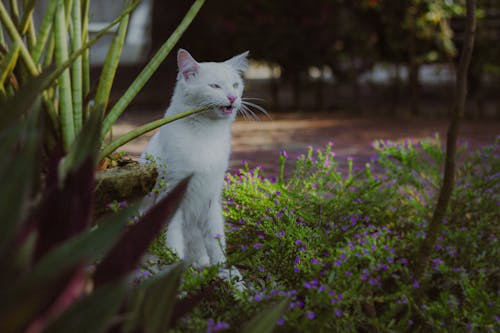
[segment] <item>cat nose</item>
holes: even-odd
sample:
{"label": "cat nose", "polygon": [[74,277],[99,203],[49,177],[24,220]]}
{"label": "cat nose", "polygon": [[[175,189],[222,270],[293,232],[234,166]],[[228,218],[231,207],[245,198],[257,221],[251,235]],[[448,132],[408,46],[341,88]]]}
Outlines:
{"label": "cat nose", "polygon": [[230,95],[226,97],[228,98],[228,99],[231,104],[233,104],[237,98],[236,96]]}

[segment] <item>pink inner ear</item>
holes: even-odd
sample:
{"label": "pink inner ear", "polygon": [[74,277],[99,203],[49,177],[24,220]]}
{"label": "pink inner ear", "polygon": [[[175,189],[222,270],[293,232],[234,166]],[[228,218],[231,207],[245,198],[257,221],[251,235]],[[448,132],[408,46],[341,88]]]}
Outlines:
{"label": "pink inner ear", "polygon": [[198,71],[199,66],[195,59],[187,52],[188,51],[182,50],[180,51],[179,51],[177,59],[179,70],[182,74],[185,79],[187,80],[194,76]]}

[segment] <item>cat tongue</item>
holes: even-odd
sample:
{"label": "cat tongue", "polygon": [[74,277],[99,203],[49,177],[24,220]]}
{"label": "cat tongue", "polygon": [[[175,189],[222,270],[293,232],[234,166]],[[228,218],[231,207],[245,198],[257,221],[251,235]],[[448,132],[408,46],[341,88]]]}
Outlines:
{"label": "cat tongue", "polygon": [[223,112],[227,114],[230,113],[232,113],[232,107],[230,106],[228,107],[223,107]]}

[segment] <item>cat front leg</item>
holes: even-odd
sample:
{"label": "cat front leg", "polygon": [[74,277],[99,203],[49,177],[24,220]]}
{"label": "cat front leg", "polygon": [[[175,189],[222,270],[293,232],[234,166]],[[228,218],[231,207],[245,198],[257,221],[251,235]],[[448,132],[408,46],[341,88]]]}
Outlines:
{"label": "cat front leg", "polygon": [[185,259],[184,239],[183,232],[183,223],[184,215],[181,209],[178,209],[174,215],[169,225],[168,224],[167,232],[165,237],[166,245],[175,252],[178,257],[183,260]]}
{"label": "cat front leg", "polygon": [[210,265],[224,264],[226,260],[225,254],[226,244],[224,226],[224,219],[222,215],[222,208],[219,200],[211,200],[208,211],[206,223],[203,225],[204,237],[205,243],[210,260]]}

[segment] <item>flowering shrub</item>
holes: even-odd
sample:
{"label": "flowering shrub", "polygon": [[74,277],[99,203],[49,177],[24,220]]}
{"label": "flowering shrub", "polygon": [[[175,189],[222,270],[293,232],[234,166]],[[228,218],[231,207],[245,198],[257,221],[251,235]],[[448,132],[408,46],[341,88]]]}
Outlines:
{"label": "flowering shrub", "polygon": [[[500,140],[474,153],[465,154],[466,146],[462,147],[457,183],[444,229],[434,251],[429,271],[420,281],[412,276],[412,264],[419,244],[425,236],[425,229],[435,204],[444,155],[437,137],[416,143],[409,141],[398,143],[378,141],[374,145],[376,153],[371,163],[357,170],[351,160],[347,172],[340,171],[330,144],[323,150],[312,148],[296,161],[291,179],[283,179],[284,169],[293,166],[286,153],[281,154],[282,171],[277,180],[266,178],[260,168],[251,170],[246,165],[235,175],[228,174],[226,178],[224,211],[228,222],[227,230],[229,261],[241,269],[248,287],[246,291],[238,292],[221,283],[213,297],[207,297],[195,311],[178,326],[179,331],[238,331],[240,322],[245,321],[268,304],[284,298],[289,298],[288,310],[278,322],[277,332],[311,332],[315,330],[333,332],[439,331],[468,332],[498,331],[500,327],[498,288],[499,267],[498,226],[500,219],[500,157],[498,147]],[[198,287],[204,283],[189,282],[201,278],[202,272],[186,277],[185,284]],[[213,283],[215,274],[205,274],[205,282]]]}

